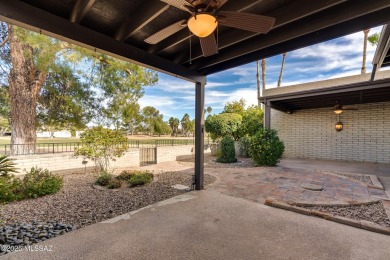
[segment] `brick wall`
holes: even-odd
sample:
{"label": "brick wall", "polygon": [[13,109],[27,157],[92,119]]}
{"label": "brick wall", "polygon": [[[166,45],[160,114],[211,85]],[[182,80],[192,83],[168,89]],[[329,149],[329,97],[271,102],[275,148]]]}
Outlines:
{"label": "brick wall", "polygon": [[[24,174],[24,170],[28,170],[33,167],[46,168],[52,171],[60,171],[72,169],[81,169],[85,167],[82,163],[83,159],[81,156],[77,158],[73,157],[73,153],[59,153],[57,154],[48,154],[23,156],[19,156],[12,158],[14,159],[18,169],[20,169],[19,174]],[[115,168],[119,168],[133,166],[139,166],[139,149],[129,149],[122,157],[113,162],[111,166]],[[87,167],[94,167],[94,163],[90,160],[87,164]]]}
{"label": "brick wall", "polygon": [[[194,158],[195,154],[195,146],[189,145],[184,145],[182,146],[170,146],[158,147],[157,150],[157,163],[159,163],[171,161],[176,161],[177,159]],[[204,153],[211,153],[211,150],[209,145],[205,145]]]}
{"label": "brick wall", "polygon": [[385,163],[390,163],[390,102],[384,102],[382,103],[377,103],[353,105],[360,110],[354,111],[344,111],[341,115],[341,120],[344,129],[340,132],[336,132],[334,127],[337,121],[337,116],[332,110],[332,108],[312,109],[296,111],[292,114],[288,114],[274,110],[271,113],[271,128],[278,130],[280,138],[285,142],[285,150],[284,157],[297,158],[329,159],[353,161],[363,161]]}
{"label": "brick wall", "polygon": [[[25,169],[28,170],[33,167],[46,168],[54,172],[58,172],[66,170],[81,170],[85,167],[82,163],[83,159],[82,157],[75,158],[72,153],[60,153],[56,154],[49,154],[33,155],[19,156],[12,158],[14,159],[18,169],[20,169],[19,174],[23,175]],[[157,147],[157,163],[172,161],[174,161],[180,158],[193,158],[195,154],[194,146],[190,145],[185,145],[181,146],[175,146]],[[129,167],[140,165],[140,154],[138,148],[130,148],[123,156],[117,159],[110,165],[114,169],[123,169]],[[211,153],[210,147],[211,146],[205,145],[204,153]],[[86,167],[93,167],[95,166],[93,162],[89,161]]]}

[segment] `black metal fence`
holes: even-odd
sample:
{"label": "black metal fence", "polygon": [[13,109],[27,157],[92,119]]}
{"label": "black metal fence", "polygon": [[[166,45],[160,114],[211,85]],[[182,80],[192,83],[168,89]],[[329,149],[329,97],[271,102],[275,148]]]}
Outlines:
{"label": "black metal fence", "polygon": [[[73,142],[67,143],[38,143],[34,146],[27,144],[6,144],[0,145],[0,154],[17,156],[18,155],[23,155],[46,154],[52,154],[68,152],[74,152],[77,148],[81,146],[81,142]],[[195,139],[162,139],[160,140],[128,140],[127,144],[129,148],[152,147],[172,146],[187,145],[195,145]],[[205,143],[208,143],[208,140],[205,140]]]}

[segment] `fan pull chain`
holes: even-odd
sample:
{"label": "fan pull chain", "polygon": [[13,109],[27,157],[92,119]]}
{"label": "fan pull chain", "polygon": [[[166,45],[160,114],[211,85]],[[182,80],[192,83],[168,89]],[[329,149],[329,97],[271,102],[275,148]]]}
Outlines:
{"label": "fan pull chain", "polygon": [[189,64],[192,65],[192,47],[191,49],[192,43],[192,35],[190,30],[189,33],[189,45],[190,43],[189,49],[190,55],[189,60]]}

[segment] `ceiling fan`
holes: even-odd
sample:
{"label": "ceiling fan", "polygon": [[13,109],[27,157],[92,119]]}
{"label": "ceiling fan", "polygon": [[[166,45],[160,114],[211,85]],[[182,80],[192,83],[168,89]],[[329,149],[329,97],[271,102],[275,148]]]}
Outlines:
{"label": "ceiling fan", "polygon": [[343,108],[343,106],[337,101],[335,106],[334,107],[333,111],[338,115],[339,115],[345,110],[359,110],[356,108],[351,107],[349,108]]}
{"label": "ceiling fan", "polygon": [[145,42],[152,44],[156,44],[183,29],[187,27],[195,35],[199,37],[203,55],[205,57],[213,55],[218,52],[218,48],[216,40],[213,33],[216,29],[218,25],[226,26],[258,33],[266,34],[273,26],[276,18],[249,13],[225,11],[218,11],[228,0],[160,0],[170,5],[188,12],[191,14],[188,20],[182,20],[171,25],[157,32],[146,39]]}

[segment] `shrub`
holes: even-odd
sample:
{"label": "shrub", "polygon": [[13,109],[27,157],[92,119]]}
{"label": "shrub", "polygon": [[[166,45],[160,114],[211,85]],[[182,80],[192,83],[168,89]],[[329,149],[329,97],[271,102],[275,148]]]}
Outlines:
{"label": "shrub", "polygon": [[6,175],[4,176],[0,176],[0,201],[1,203],[5,203],[24,199],[23,191],[22,187],[22,183],[20,179],[11,175]]}
{"label": "shrub", "polygon": [[240,114],[232,113],[222,113],[224,114],[212,115],[208,116],[205,122],[205,128],[207,132],[209,132],[214,142],[216,138],[227,136],[232,136],[236,139],[239,138],[238,133],[239,130],[241,125],[242,117]]}
{"label": "shrub", "polygon": [[4,155],[0,155],[0,176],[5,176],[9,174],[9,173],[13,173],[17,172],[16,167],[15,169],[15,164],[9,157]]}
{"label": "shrub", "polygon": [[128,181],[131,187],[143,185],[149,183],[153,180],[153,174],[149,172],[145,171],[147,172],[138,173],[133,175],[132,176],[129,181]]}
{"label": "shrub", "polygon": [[284,151],[284,144],[279,138],[276,131],[271,129],[261,129],[256,135],[251,138],[250,145],[250,154],[253,161],[259,166],[275,166],[279,162],[282,155]]}
{"label": "shrub", "polygon": [[81,146],[75,149],[75,156],[84,156],[89,159],[93,160],[95,164],[99,171],[107,171],[109,167],[110,161],[114,161],[117,158],[121,157],[127,149],[127,139],[121,132],[109,129],[104,128],[100,126],[87,130],[80,135]]}
{"label": "shrub", "polygon": [[123,183],[119,180],[115,178],[111,178],[108,183],[107,188],[109,189],[113,189],[120,188],[122,184]]}
{"label": "shrub", "polygon": [[227,163],[232,163],[237,161],[235,153],[234,141],[232,137],[228,136],[225,136],[222,140],[220,149],[221,153],[218,159],[217,160],[218,162]]}
{"label": "shrub", "polygon": [[131,177],[135,174],[134,171],[129,171],[126,170],[122,171],[117,177],[116,175],[116,179],[123,181],[129,181]]}
{"label": "shrub", "polygon": [[30,198],[35,198],[46,195],[51,194],[57,193],[61,188],[63,184],[63,178],[57,175],[53,175],[49,170],[45,169],[36,168],[32,168],[24,177],[22,181],[23,191],[25,197]]}
{"label": "shrub", "polygon": [[240,155],[247,158],[250,157],[250,138],[248,137],[244,137],[240,139]]}
{"label": "shrub", "polygon": [[111,180],[113,176],[109,173],[105,171],[103,171],[99,176],[96,181],[95,183],[101,186],[107,186]]}
{"label": "shrub", "polygon": [[250,106],[243,112],[242,117],[242,123],[240,131],[240,135],[243,136],[254,136],[259,130],[263,128],[263,110],[258,106]]}

